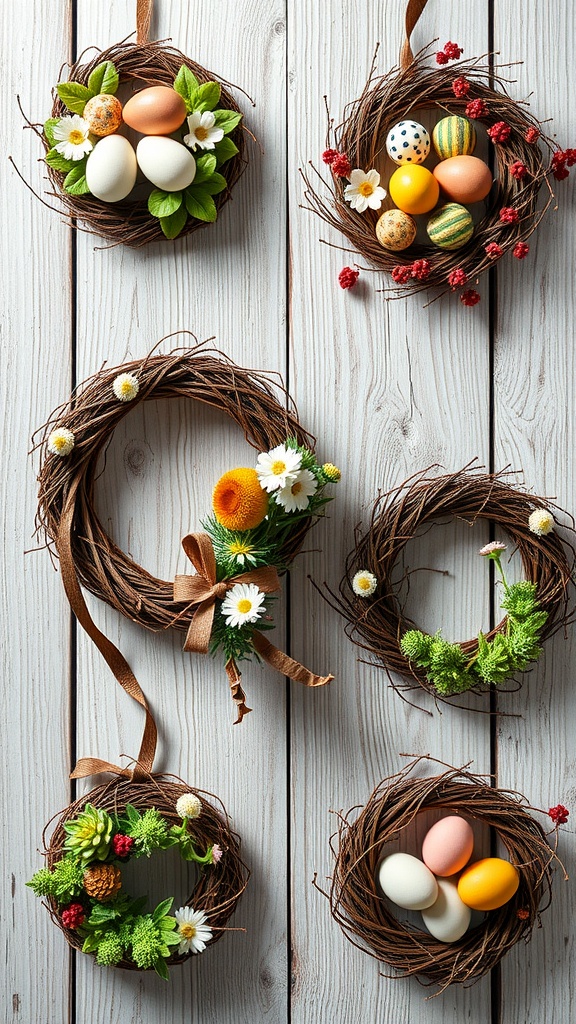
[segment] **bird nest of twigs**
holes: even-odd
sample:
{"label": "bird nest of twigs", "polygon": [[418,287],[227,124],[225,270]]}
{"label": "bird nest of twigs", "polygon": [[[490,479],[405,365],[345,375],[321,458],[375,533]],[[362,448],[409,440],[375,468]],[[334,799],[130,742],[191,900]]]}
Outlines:
{"label": "bird nest of twigs", "polygon": [[[525,576],[519,588],[531,591],[535,602],[534,613],[539,615],[536,642],[540,644],[572,621],[574,611],[571,584],[575,561],[574,547],[556,531],[554,513],[566,515],[548,500],[516,489],[506,481],[507,472],[488,474],[469,466],[458,472],[432,477],[425,471],[376,499],[367,529],[358,528],[354,550],[348,556],[338,595],[332,595],[335,606],[347,621],[347,632],[352,640],[384,666],[393,685],[401,691],[421,685],[437,699],[453,699],[453,695],[469,689],[475,692],[487,692],[490,681],[466,673],[466,666],[475,664],[479,651],[479,637],[452,645],[452,654],[462,663],[461,676],[466,685],[443,688],[434,684],[434,675],[429,666],[423,667],[407,656],[402,639],[416,627],[403,610],[404,584],[412,571],[398,572],[407,544],[423,531],[451,519],[457,519],[472,526],[479,520],[489,521],[497,532],[512,540],[512,550],[519,552]],[[511,612],[482,636],[489,646],[496,638],[510,635]],[[354,589],[353,582],[357,573],[369,573],[375,590],[365,597]],[[546,525],[546,534],[533,533],[531,517],[535,512]],[[405,685],[399,685],[392,674],[403,677]],[[536,646],[531,662],[541,652]],[[563,530],[572,533],[573,523]],[[520,659],[517,664],[522,669],[526,667]]]}
{"label": "bird nest of twigs", "polygon": [[[188,827],[198,848],[202,850],[216,848],[221,859],[198,872],[193,890],[184,902],[196,911],[205,914],[212,934],[209,946],[220,939],[228,929],[228,923],[247,884],[250,873],[240,856],[240,838],[232,831],[226,810],[219,800],[210,794],[192,788],[173,776],[153,774],[143,780],[113,780],[94,789],[75,801],[59,814],[48,844],[46,840],[54,819],[45,828],[43,837],[48,870],[53,870],[67,852],[65,845],[67,834],[64,826],[78,816],[88,804],[108,814],[114,821],[121,820],[128,806],[143,815],[148,809],[157,811],[168,827],[182,827],[182,817],[176,811],[177,800],[184,795],[197,797],[201,806],[200,814]],[[85,942],[87,929],[66,927],[57,899],[49,896],[46,904],[53,921],[62,931],[71,947],[81,950]],[[183,964],[189,957],[177,950],[166,960],[166,967]],[[126,956],[112,966],[132,970],[141,970],[131,958]]]}
{"label": "bird nest of twigs", "polygon": [[[331,914],[354,945],[398,973],[393,976],[416,975],[423,984],[434,985],[441,991],[451,984],[468,984],[487,974],[518,941],[530,939],[533,928],[540,925],[540,914],[551,902],[552,866],[557,857],[540,825],[531,814],[524,798],[515,793],[492,787],[487,779],[453,768],[435,777],[419,778],[410,777],[418,761],[378,785],[363,808],[354,808],[339,820],[339,830],[330,842],[335,861],[329,894]],[[422,928],[400,920],[377,886],[378,864],[388,853],[387,844],[395,844],[421,813],[439,810],[450,814],[463,813],[469,820],[486,826],[517,870],[521,881],[514,897],[499,909],[488,912],[484,920],[456,942],[443,943]]]}
{"label": "bird nest of twigs", "polygon": [[[389,131],[403,119],[418,118],[419,112],[431,112],[441,118],[451,115],[474,117],[474,124],[489,131],[501,121],[510,131],[505,141],[493,144],[491,158],[495,180],[486,199],[476,207],[474,231],[469,241],[458,249],[450,250],[417,240],[401,252],[385,250],[376,237],[376,224],[384,209],[356,212],[345,199],[346,178],[332,172],[328,184],[312,168],[304,174],[308,207],[349,240],[353,250],[373,267],[392,277],[392,283],[384,289],[388,297],[400,297],[410,292],[437,287],[442,292],[459,289],[465,304],[473,305],[479,296],[465,287],[475,282],[503,256],[510,252],[522,260],[527,253],[526,243],[553,202],[551,154],[556,147],[526,106],[515,101],[506,92],[507,82],[485,57],[460,61],[456,67],[430,67],[431,49],[429,45],[413,57],[409,48],[400,65],[384,75],[376,75],[374,68],[359,98],[348,105],[342,122],[334,129],[330,119],[326,145],[346,157],[350,168],[377,169],[385,186],[394,165],[387,161],[386,142]],[[543,204],[538,201],[543,185],[545,194]],[[457,80],[465,82],[458,94]]]}
{"label": "bird nest of twigs", "polygon": [[[86,86],[94,69],[109,60],[118,71],[121,91],[129,96],[147,87],[161,85],[172,87],[180,68],[184,66],[191,71],[201,86],[208,82],[218,82],[221,88],[219,104],[221,108],[240,114],[240,109],[230,90],[230,86],[174,48],[161,41],[138,43],[119,43],[99,52],[89,61],[85,62],[83,57],[68,69],[68,81]],[[105,202],[89,194],[73,195],[64,189],[65,173],[47,164],[48,178],[54,190],[51,195],[58,200],[73,223],[79,222],[87,230],[108,239],[112,244],[123,244],[134,248],[167,239],[158,217],[151,214],[148,207],[148,196],[153,186],[137,185],[128,197],[118,202]],[[245,141],[246,129],[240,123],[228,136],[238,151],[218,168],[226,178],[226,188],[214,197],[217,214],[231,197],[232,190],[247,165]],[[206,226],[206,222],[191,215],[177,233],[178,237],[186,236]],[[70,112],[55,92],[51,117],[58,120]],[[46,151],[50,150],[51,144],[39,126],[30,125],[36,129]]]}

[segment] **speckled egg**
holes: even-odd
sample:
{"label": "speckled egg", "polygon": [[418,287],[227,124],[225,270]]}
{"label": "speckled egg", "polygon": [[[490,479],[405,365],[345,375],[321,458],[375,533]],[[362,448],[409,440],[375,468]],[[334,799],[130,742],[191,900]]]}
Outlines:
{"label": "speckled egg", "polygon": [[122,104],[114,95],[102,94],[93,97],[87,101],[82,116],[87,122],[91,133],[98,136],[105,137],[117,131],[123,119],[122,114]]}
{"label": "speckled egg", "polygon": [[435,875],[444,877],[453,875],[465,867],[472,855],[474,843],[474,836],[470,824],[463,818],[457,815],[448,815],[439,820],[430,828],[425,837],[422,846],[422,859],[427,866]]}
{"label": "speckled egg", "polygon": [[497,909],[507,903],[515,894],[519,886],[519,875],[517,869],[509,862],[499,858],[484,858],[472,864],[463,871],[458,882],[458,893],[461,900],[468,906],[475,910],[486,911]]}
{"label": "speckled egg", "polygon": [[460,248],[467,243],[474,233],[474,226],[472,216],[464,206],[456,203],[448,203],[439,208],[427,222],[427,232],[431,241],[442,249],[455,250]]}
{"label": "speckled egg", "polygon": [[380,863],[378,871],[378,880],[380,887],[386,896],[397,905],[404,909],[421,910],[430,906],[437,900],[438,888],[436,879],[422,861],[415,857],[401,852],[396,852],[383,859]]}
{"label": "speckled egg", "polygon": [[392,175],[389,182],[389,189],[390,197],[398,208],[405,213],[416,215],[428,212],[437,204],[439,196],[439,185],[432,173],[426,168],[419,165],[408,164],[398,168]]}
{"label": "speckled egg", "polygon": [[196,164],[193,156],[185,146],[177,141],[163,136],[145,136],[138,144],[136,151],[137,162],[146,178],[159,188],[169,192],[182,190],[192,183],[196,172]]}
{"label": "speckled egg", "polygon": [[465,933],[469,926],[471,918],[471,909],[463,902],[458,894],[457,883],[455,879],[447,878],[437,878],[438,896],[434,904],[421,912],[423,921],[430,933],[437,939],[442,942],[450,943],[458,941]]}
{"label": "speckled egg", "polygon": [[385,248],[391,251],[401,251],[409,247],[416,237],[417,227],[413,217],[399,209],[385,211],[378,220],[376,226],[376,236],[380,244]]}
{"label": "speckled egg", "polygon": [[410,120],[405,120],[395,125],[389,132],[386,139],[386,148],[389,159],[398,164],[412,163],[419,164],[426,159],[430,151],[430,136],[425,127],[418,123]]}
{"label": "speckled egg", "polygon": [[459,155],[468,155],[473,153],[476,143],[476,132],[472,123],[466,118],[459,116],[453,115],[441,119],[435,126],[433,130],[433,141],[437,154],[442,160]]}
{"label": "speckled egg", "polygon": [[488,195],[492,186],[492,173],[486,163],[478,158],[473,156],[460,155],[442,161],[434,168],[433,173],[440,186],[447,197],[459,203],[469,204],[480,201]]}
{"label": "speckled egg", "polygon": [[186,117],[186,106],[182,97],[172,88],[165,86],[154,86],[142,90],[130,98],[125,105],[123,114],[125,122],[136,131],[144,135],[159,136],[169,135],[181,127]]}
{"label": "speckled egg", "polygon": [[88,187],[93,196],[105,202],[113,203],[121,201],[128,196],[135,184],[137,175],[137,166],[136,155],[128,140],[120,135],[114,134],[103,138],[96,144],[88,157],[85,174]]}

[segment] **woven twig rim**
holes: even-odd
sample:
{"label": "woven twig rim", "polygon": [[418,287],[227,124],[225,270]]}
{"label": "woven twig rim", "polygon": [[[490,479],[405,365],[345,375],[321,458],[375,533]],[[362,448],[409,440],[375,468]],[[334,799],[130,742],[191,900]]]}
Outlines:
{"label": "woven twig rim", "polygon": [[[295,406],[277,375],[261,373],[239,367],[223,353],[199,346],[103,369],[79,386],[69,401],[56,410],[42,429],[37,528],[50,548],[55,542],[72,479],[82,478],[76,493],[72,543],[72,553],[78,579],[89,591],[132,620],[155,632],[171,627],[187,632],[194,609],[173,600],[173,582],[157,579],[135,562],[114,543],[97,516],[94,501],[94,488],[99,459],[118,424],[138,402],[164,399],[185,398],[208,405],[228,415],[242,430],[248,443],[258,451],[266,451],[294,436],[299,443],[314,449],[314,438],[301,426]],[[54,426],[66,426],[76,437],[73,453],[65,459],[47,454],[47,439]],[[281,561],[287,565],[296,557],[314,521],[310,517],[297,522],[280,550]],[[135,400],[126,404],[116,399],[111,385],[120,372],[137,375],[140,390]]]}
{"label": "woven twig rim", "polygon": [[[385,138],[393,125],[425,108],[437,107],[441,115],[462,114],[470,99],[484,99],[490,112],[476,121],[487,128],[502,120],[511,126],[512,132],[506,144],[492,146],[497,180],[485,202],[484,213],[468,243],[454,252],[418,242],[401,252],[389,252],[376,240],[375,227],[382,210],[357,213],[344,200],[345,180],[332,176],[330,185],[317,173],[312,179],[313,166],[303,174],[307,207],[347,238],[353,249],[377,270],[390,274],[394,267],[410,265],[415,259],[427,258],[432,269],[424,282],[412,277],[406,285],[392,284],[384,289],[388,297],[399,297],[434,287],[449,291],[448,275],[458,267],[464,271],[470,284],[495,264],[484,251],[487,245],[495,241],[505,253],[530,236],[555,199],[549,179],[550,153],[555,147],[533,115],[509,96],[506,90],[507,81],[483,57],[461,61],[452,68],[429,68],[430,45],[417,54],[413,62],[404,70],[395,67],[384,76],[376,75],[373,69],[360,97],[346,107],[342,123],[334,129],[329,119],[327,145],[347,154],[351,166],[368,170],[386,159]],[[472,75],[470,96],[457,99],[452,90],[452,83],[456,77]],[[514,207],[520,216],[517,224],[503,224],[498,216],[502,207]],[[528,169],[528,178],[518,182],[508,171],[515,161],[521,161]],[[525,135],[528,128],[538,128],[542,146],[526,142]],[[545,182],[546,195],[543,205],[538,209],[538,195]],[[322,181],[321,189],[314,184]]]}
{"label": "woven twig rim", "polygon": [[[400,640],[405,631],[416,626],[405,616],[398,595],[404,579],[394,582],[394,570],[407,544],[423,526],[431,526],[448,517],[458,518],[472,526],[479,518],[490,521],[512,540],[521,557],[525,578],[537,585],[537,599],[549,615],[540,635],[544,641],[571,621],[574,614],[569,589],[575,564],[575,549],[556,532],[540,537],[529,531],[528,518],[537,507],[566,515],[547,499],[520,491],[506,482],[507,470],[489,475],[471,465],[454,473],[431,477],[426,469],[375,500],[367,530],[363,532],[357,527],[354,550],[347,557],[345,574],[340,584],[338,595],[331,595],[335,605],[347,621],[346,631],[351,640],[386,667],[393,686],[401,690],[390,674],[395,673],[408,680],[408,690],[418,684],[441,700],[455,701],[454,697],[441,697],[427,679],[425,671],[409,661],[400,649]],[[378,578],[378,590],[372,598],[367,599],[354,595],[351,584],[354,573],[367,569]],[[475,638],[461,642],[462,649],[469,655],[475,650],[477,642]],[[495,628],[485,634],[490,639],[506,628],[506,616]],[[442,632],[452,641],[448,623]],[[569,517],[573,530],[575,520]]]}
{"label": "woven twig rim", "polygon": [[[69,68],[69,80],[86,84],[91,73],[97,65],[107,60],[114,62],[120,76],[121,84],[134,83],[138,90],[153,84],[172,85],[180,67],[185,64],[202,84],[208,81],[218,81],[221,86],[221,107],[240,113],[240,108],[229,90],[229,85],[174,48],[159,41],[142,44],[119,43],[97,53],[88,63],[82,63],[83,57]],[[148,212],[147,201],[126,200],[116,203],[105,203],[89,195],[76,197],[65,192],[62,187],[65,175],[47,165],[48,177],[54,189],[52,196],[60,201],[69,217],[79,221],[92,232],[117,243],[136,248],[157,241],[168,241],[162,231],[159,221]],[[218,213],[231,197],[231,191],[247,166],[245,139],[246,130],[241,123],[229,136],[240,151],[221,167],[229,187],[214,198]],[[209,225],[194,218],[189,218],[177,238],[181,238]],[[60,118],[67,114],[67,109],[55,92],[51,117]],[[46,151],[50,148],[42,130],[37,130]]]}
{"label": "woven twig rim", "polygon": [[[403,771],[381,782],[360,812],[355,808],[339,818],[339,830],[330,840],[335,863],[328,897],[332,915],[350,941],[360,949],[397,971],[392,977],[418,975],[423,984],[436,985],[441,992],[449,985],[471,983],[489,972],[519,940],[528,941],[535,925],[540,926],[540,915],[551,903],[552,861],[560,863],[541,826],[529,813],[527,802],[519,794],[491,787],[488,780],[454,767],[435,777],[409,778],[419,761],[415,761]],[[457,943],[442,943],[425,931],[397,918],[377,889],[376,876],[379,860],[386,854],[385,843],[397,841],[399,835],[423,809],[441,809],[452,814],[462,812],[466,818],[483,822],[503,844],[510,860],[518,869],[520,880],[518,891],[510,902],[498,910],[490,912],[482,923],[469,931]]]}
{"label": "woven twig rim", "polygon": [[[229,818],[223,804],[213,795],[189,786],[174,776],[152,774],[146,781],[114,780],[98,787],[76,800],[60,813],[47,847],[46,833],[51,823],[47,825],[43,836],[48,868],[52,869],[65,853],[64,844],[66,836],[63,826],[65,822],[78,816],[87,802],[111,814],[122,814],[128,802],[142,812],[150,808],[158,810],[169,825],[181,825],[181,819],[175,808],[178,798],[186,793],[193,793],[201,800],[202,808],[200,816],[192,824],[194,838],[199,848],[206,849],[216,844],[224,851],[220,862],[200,872],[197,883],[184,904],[206,913],[213,936],[207,949],[222,937],[239,900],[247,885],[250,873],[240,856],[240,838],[231,828]],[[45,903],[54,923],[60,928],[71,947],[82,950],[83,940],[77,931],[64,927],[56,901],[51,898]],[[167,966],[179,965],[189,959],[189,955],[175,952],[166,960]],[[114,966],[129,970],[140,971],[132,960],[124,959]]]}

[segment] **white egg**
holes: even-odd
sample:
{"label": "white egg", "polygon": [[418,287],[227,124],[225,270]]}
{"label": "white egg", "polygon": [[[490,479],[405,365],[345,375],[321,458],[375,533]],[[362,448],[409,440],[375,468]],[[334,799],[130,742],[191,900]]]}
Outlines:
{"label": "white egg", "polygon": [[136,152],[137,161],[146,178],[159,188],[169,192],[178,191],[185,188],[192,183],[196,172],[196,163],[190,151],[180,142],[165,136],[146,136],[139,141]]}
{"label": "white egg", "polygon": [[433,905],[422,910],[422,918],[429,932],[439,941],[450,943],[459,940],[465,933],[469,927],[471,916],[471,909],[465,905],[458,894],[457,883],[457,876],[451,878],[437,878],[438,896]]}
{"label": "white egg", "polygon": [[398,852],[387,857],[381,861],[378,871],[378,882],[385,895],[397,905],[407,910],[421,910],[430,906],[436,901],[438,893],[437,881],[432,873],[421,860],[408,854]]}
{"label": "white egg", "polygon": [[86,165],[86,181],[92,195],[105,202],[114,203],[126,198],[135,185],[137,174],[137,166],[136,155],[133,148],[126,138],[115,133],[99,140],[88,157]]}
{"label": "white egg", "polygon": [[430,151],[431,142],[429,133],[423,125],[410,120],[405,120],[397,124],[389,131],[386,141],[386,148],[389,158],[399,165],[408,163],[419,164],[424,162]]}

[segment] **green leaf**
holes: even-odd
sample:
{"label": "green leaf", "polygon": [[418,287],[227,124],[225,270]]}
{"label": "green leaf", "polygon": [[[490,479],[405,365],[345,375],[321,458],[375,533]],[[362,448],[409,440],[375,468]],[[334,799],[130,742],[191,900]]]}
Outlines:
{"label": "green leaf", "polygon": [[46,154],[45,159],[46,163],[55,170],[62,172],[67,172],[73,169],[76,162],[71,160],[66,159],[63,155],[53,148]]}
{"label": "green leaf", "polygon": [[185,200],[186,208],[191,216],[199,220],[206,222],[215,222],[217,215],[217,210],[213,199],[211,195],[201,187],[195,188],[193,185],[185,191]]}
{"label": "green leaf", "polygon": [[186,105],[188,114],[194,109],[194,103],[199,87],[199,82],[195,76],[187,66],[182,65],[179,70],[174,82],[174,90],[183,98]]}
{"label": "green leaf", "polygon": [[242,114],[234,112],[234,111],[221,109],[221,110],[214,110],[215,126],[223,130],[225,135],[230,133],[238,125],[242,118]]}
{"label": "green leaf", "polygon": [[148,209],[152,216],[160,218],[169,216],[177,211],[182,204],[183,198],[182,192],[169,192],[159,189],[154,189],[150,195],[148,201]]}
{"label": "green leaf", "polygon": [[206,153],[196,159],[196,171],[193,183],[194,185],[202,183],[212,176],[216,170],[217,162],[216,156],[212,152]]}
{"label": "green leaf", "polygon": [[172,896],[172,898],[168,898],[160,903],[153,912],[152,917],[154,923],[158,924],[162,918],[166,916],[171,908],[174,900]]}
{"label": "green leaf", "polygon": [[71,82],[64,82],[57,85],[57,92],[59,97],[69,110],[80,115],[83,113],[86,103],[93,95],[87,87],[79,83]]}
{"label": "green leaf", "polygon": [[85,176],[86,160],[82,160],[74,167],[70,170],[65,179],[63,185],[65,191],[73,195],[82,195],[90,192]]}
{"label": "green leaf", "polygon": [[112,61],[105,61],[96,67],[89,76],[88,83],[88,88],[93,96],[101,94],[115,94],[119,84],[119,76],[115,66]]}
{"label": "green leaf", "polygon": [[220,173],[214,173],[210,178],[203,182],[202,186],[203,190],[207,192],[211,196],[219,194],[227,188],[227,181]]}
{"label": "green leaf", "polygon": [[167,965],[164,959],[159,957],[154,964],[154,968],[157,974],[163,979],[167,981],[169,980],[169,974]]}
{"label": "green leaf", "polygon": [[181,939],[180,935],[173,932],[169,933],[162,931],[162,938],[165,945],[169,947],[179,945]]}
{"label": "green leaf", "polygon": [[55,146],[58,140],[55,137],[53,131],[54,127],[59,123],[60,118],[51,118],[46,120],[43,127],[44,134],[47,140],[51,147]]}
{"label": "green leaf", "polygon": [[167,217],[160,218],[160,225],[166,238],[173,239],[181,232],[187,220],[187,211],[183,204],[176,212]]}
{"label": "green leaf", "polygon": [[221,90],[220,85],[216,82],[207,82],[198,88],[194,104],[194,110],[199,112],[212,111],[217,107],[220,99]]}
{"label": "green leaf", "polygon": [[95,951],[97,949],[102,937],[101,935],[91,934],[86,937],[86,938],[83,944],[82,949],[83,952],[88,953]]}
{"label": "green leaf", "polygon": [[140,822],[141,815],[137,809],[132,805],[128,803],[125,808],[125,812],[129,821],[133,824]]}
{"label": "green leaf", "polygon": [[239,152],[238,148],[232,140],[226,137],[216,144],[213,152],[217,160],[217,166],[220,166],[234,156]]}

